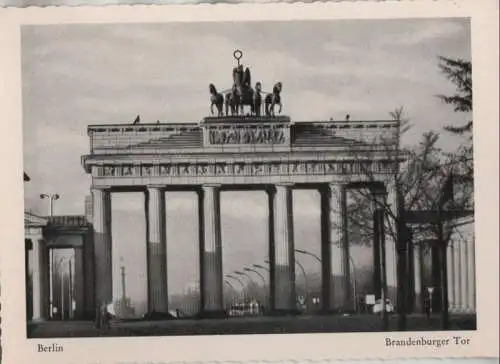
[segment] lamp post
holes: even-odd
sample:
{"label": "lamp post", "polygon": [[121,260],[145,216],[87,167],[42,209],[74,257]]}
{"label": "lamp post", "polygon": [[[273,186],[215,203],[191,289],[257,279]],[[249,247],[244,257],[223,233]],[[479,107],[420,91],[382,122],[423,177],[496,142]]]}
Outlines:
{"label": "lamp post", "polygon": [[[49,300],[50,318],[53,318],[53,283],[54,285],[53,278],[53,273],[54,253],[52,249],[49,249]],[[49,199],[48,215],[49,217],[53,216],[54,201],[60,198],[60,194],[52,194],[42,193],[40,195],[40,199]]]}
{"label": "lamp post", "polygon": [[[306,301],[308,304],[308,294],[309,288],[307,275],[303,266],[298,260],[295,260],[296,265],[299,267],[304,277],[305,288],[306,296]],[[267,259],[263,261],[267,264],[270,264],[270,261]],[[267,270],[269,270],[268,267]]]}
{"label": "lamp post", "polygon": [[267,271],[268,272],[269,272],[269,268],[265,266],[258,264],[253,264],[253,267],[256,268],[263,269]]}
{"label": "lamp post", "polygon": [[267,305],[268,297],[267,292],[266,281],[264,277],[260,272],[255,269],[247,267],[246,267],[243,269],[244,271],[253,272],[259,276],[262,281],[264,292],[263,296],[263,300]]}
{"label": "lamp post", "polygon": [[226,277],[232,279],[236,281],[240,284],[242,288],[242,292],[243,300],[245,300],[245,286],[241,279],[240,279],[237,277],[230,274],[227,274]]}
{"label": "lamp post", "polygon": [[53,216],[54,201],[58,200],[60,197],[60,195],[58,194],[53,194],[44,193],[40,194],[40,199],[48,199],[49,201],[48,217],[49,216]]}
{"label": "lamp post", "polygon": [[[352,268],[353,286],[353,296],[354,302],[353,301],[355,313],[356,311],[357,313],[357,289],[356,270],[354,262],[354,261],[351,255],[349,253],[349,260],[351,264]],[[320,257],[313,253],[303,249],[295,249],[296,252],[299,253],[310,256],[314,258],[319,262],[320,266],[322,265],[322,261]]]}
{"label": "lamp post", "polygon": [[266,281],[264,277],[261,273],[254,269],[248,267],[244,267],[246,268],[243,268],[243,271],[253,272],[257,274],[260,278],[262,281],[264,288],[266,284]]}
{"label": "lamp post", "polygon": [[231,297],[234,302],[235,298],[235,294],[236,290],[234,286],[229,280],[225,279],[224,282],[228,287],[229,285],[229,287],[232,292],[232,297]]}
{"label": "lamp post", "polygon": [[[234,271],[234,274],[241,276],[243,276],[247,277],[254,286],[256,285],[255,281],[253,280],[252,276],[251,276],[244,272],[240,271]],[[252,292],[249,293],[253,294]]]}

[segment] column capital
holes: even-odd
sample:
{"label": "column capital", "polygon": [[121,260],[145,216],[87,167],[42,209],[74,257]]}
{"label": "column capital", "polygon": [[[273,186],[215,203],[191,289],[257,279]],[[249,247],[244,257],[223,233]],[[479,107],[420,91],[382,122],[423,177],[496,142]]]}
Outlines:
{"label": "column capital", "polygon": [[164,190],[166,189],[166,185],[158,185],[152,184],[150,185],[146,185],[146,189],[148,190],[153,189],[157,190],[156,189]]}
{"label": "column capital", "polygon": [[205,184],[201,185],[202,189],[204,190],[208,188],[221,188],[222,184],[211,183],[209,184]]}
{"label": "column capital", "polygon": [[270,185],[265,187],[265,191],[268,196],[273,196],[276,192],[276,186],[274,185]]}
{"label": "column capital", "polygon": [[295,183],[285,182],[282,182],[274,184],[274,191],[278,191],[280,189],[290,190],[293,188],[294,184]]}

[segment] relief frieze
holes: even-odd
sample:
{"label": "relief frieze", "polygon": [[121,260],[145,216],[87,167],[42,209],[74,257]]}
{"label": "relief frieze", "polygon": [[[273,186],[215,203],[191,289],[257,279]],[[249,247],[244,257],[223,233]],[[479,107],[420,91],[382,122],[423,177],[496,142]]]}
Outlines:
{"label": "relief frieze", "polygon": [[280,128],[232,128],[228,129],[224,128],[225,129],[212,129],[208,131],[209,139],[209,144],[216,145],[227,145],[250,144],[284,144],[286,140],[284,129]]}
{"label": "relief frieze", "polygon": [[294,161],[290,162],[262,162],[244,163],[238,162],[234,163],[228,162],[200,163],[157,164],[134,166],[135,165],[112,166],[104,166],[99,168],[98,173],[100,177],[187,177],[220,176],[269,176],[282,175],[286,176],[301,175],[357,175],[369,173],[389,173],[394,172],[395,163],[385,162],[354,161],[342,162],[316,161]]}

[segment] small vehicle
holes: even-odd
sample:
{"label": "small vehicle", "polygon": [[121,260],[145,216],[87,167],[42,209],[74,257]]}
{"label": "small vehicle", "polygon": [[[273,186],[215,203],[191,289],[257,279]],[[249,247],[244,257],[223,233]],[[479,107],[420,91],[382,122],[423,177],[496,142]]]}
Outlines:
{"label": "small vehicle", "polygon": [[[379,313],[382,311],[382,300],[380,299],[377,299],[372,309],[374,314]],[[389,313],[394,313],[394,307],[390,299],[385,299],[385,311]]]}
{"label": "small vehicle", "polygon": [[236,303],[232,305],[231,306],[228,314],[233,317],[236,316],[256,316],[260,314],[261,314],[262,308],[259,304],[259,303],[255,301],[251,301],[251,302],[240,303]]}

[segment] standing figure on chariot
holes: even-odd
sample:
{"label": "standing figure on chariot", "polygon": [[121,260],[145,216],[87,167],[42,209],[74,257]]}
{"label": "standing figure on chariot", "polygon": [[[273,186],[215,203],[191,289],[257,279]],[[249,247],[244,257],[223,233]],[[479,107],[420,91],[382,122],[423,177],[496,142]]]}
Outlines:
{"label": "standing figure on chariot", "polygon": [[[266,94],[262,89],[261,83],[257,82],[254,90],[251,85],[251,73],[249,67],[244,68],[243,64],[240,63],[243,53],[239,50],[235,50],[233,54],[238,63],[233,69],[232,75],[233,81],[233,85],[228,91],[224,91],[225,95],[218,93],[214,85],[210,83],[211,105],[211,111],[214,115],[213,106],[217,106],[218,116],[223,116],[222,103],[225,103],[225,113],[227,116],[232,115],[244,115],[244,106],[250,106],[250,115],[261,116],[261,109],[263,102],[262,93]],[[267,94],[264,100],[265,106],[264,112],[268,116],[275,116],[274,106],[279,106],[279,114],[282,107],[280,95],[283,83],[279,82],[273,87],[273,92]]]}

